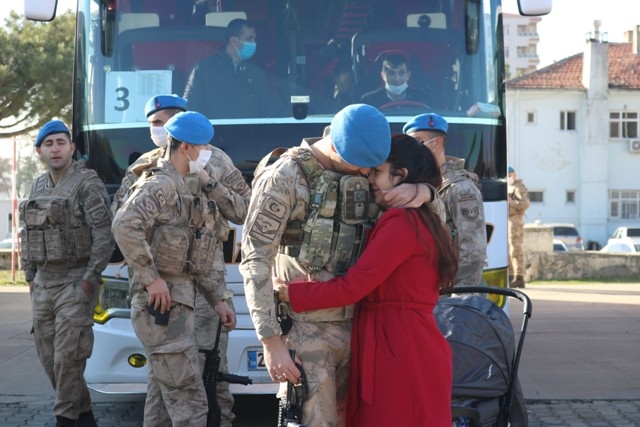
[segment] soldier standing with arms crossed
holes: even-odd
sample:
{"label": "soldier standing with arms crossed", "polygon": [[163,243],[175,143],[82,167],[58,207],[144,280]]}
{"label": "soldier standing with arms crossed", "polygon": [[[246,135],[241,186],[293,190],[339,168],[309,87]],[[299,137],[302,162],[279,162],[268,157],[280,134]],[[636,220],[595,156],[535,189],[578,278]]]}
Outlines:
{"label": "soldier standing with arms crossed", "polygon": [[103,183],[94,171],[85,167],[84,161],[74,161],[75,144],[71,142],[70,131],[64,123],[58,120],[47,122],[40,130],[35,141],[36,151],[47,167],[47,172],[35,179],[28,200],[21,204],[20,213],[24,222],[22,264],[30,290],[33,310],[34,334],[38,356],[56,393],[54,411],[57,427],[97,427],[92,411],[90,395],[83,376],[86,363],[93,349],[93,315],[101,273],[109,260],[115,244],[110,231],[111,221],[108,194]]}
{"label": "soldier standing with arms crossed", "polygon": [[509,262],[509,287],[514,288],[525,288],[525,282],[524,278],[526,271],[526,266],[523,246],[524,234],[524,223],[523,218],[530,205],[530,201],[527,189],[522,180],[517,178],[515,170],[510,165],[508,168],[508,203],[509,207],[508,230]]}
{"label": "soldier standing with arms crossed", "polygon": [[[235,314],[223,301],[223,286],[212,276],[214,251],[216,246],[215,224],[221,220],[214,202],[208,203],[205,196],[194,196],[183,179],[188,173],[198,173],[207,163],[213,129],[207,118],[196,112],[182,112],[171,118],[165,125],[170,141],[164,157],[157,160],[157,166],[148,170],[132,187],[133,191],[114,218],[112,229],[117,242],[130,268],[131,275],[130,292],[132,300],[132,321],[136,334],[143,344],[150,361],[148,389],[143,426],[153,427],[171,424],[175,426],[206,426],[208,407],[198,360],[198,350],[195,340],[194,312],[196,287],[216,310],[225,326],[235,322]],[[162,321],[163,315],[168,315],[168,324]]]}
{"label": "soldier standing with arms crossed", "polygon": [[[209,200],[215,201],[223,218],[237,224],[243,224],[251,194],[250,188],[227,154],[215,147],[211,147],[209,159],[204,169],[197,174],[190,175],[187,180],[192,184],[189,188],[193,191],[199,191],[197,181]],[[186,110],[187,100],[176,95],[163,94],[150,97],[145,106],[145,114],[150,125],[151,139],[158,148],[143,154],[127,169],[120,188],[116,192],[111,208],[114,215],[124,203],[131,186],[145,170],[155,166],[157,162],[164,154],[169,138],[164,126],[168,120],[178,113]],[[200,349],[213,349],[218,318],[213,308],[199,292],[196,297],[196,343]],[[226,289],[224,255],[222,246],[228,237],[228,224],[224,221],[217,224],[221,235],[218,249],[215,254],[214,267],[215,280],[225,286],[225,302],[233,310],[232,292]],[[227,382],[221,381],[216,384],[217,399],[221,409],[221,427],[230,427],[235,416],[232,412],[234,401]],[[222,328],[219,344],[220,356],[220,372],[227,372],[227,352],[229,332],[235,327],[235,322]],[[201,352],[198,357],[203,371],[205,356]]]}
{"label": "soldier standing with arms crossed", "polygon": [[464,159],[446,156],[445,150],[448,128],[448,124],[444,118],[437,114],[430,113],[416,116],[403,127],[403,132],[421,141],[434,155],[439,165],[444,180],[438,190],[446,208],[446,222],[458,247],[459,268],[454,285],[464,285],[477,286],[482,284],[482,274],[485,263],[487,248],[487,237],[482,194],[478,186],[479,182],[478,176],[464,169]]}
{"label": "soldier standing with arms crossed", "polygon": [[[289,347],[296,349],[296,357],[302,361],[308,380],[308,398],[303,407],[302,421],[310,426],[344,426],[349,367],[351,327],[353,315],[353,306],[297,313],[289,312],[294,323],[290,331],[282,331],[276,315],[276,305],[274,301],[274,283],[308,280],[325,280],[336,276],[325,266],[320,267],[304,257],[304,249],[293,236],[300,236],[301,230],[320,230],[319,225],[329,222],[336,225],[340,221],[336,218],[307,222],[308,217],[320,216],[316,204],[324,179],[336,173],[343,177],[366,175],[370,169],[384,162],[390,151],[391,138],[389,125],[385,117],[374,106],[355,104],[346,107],[337,114],[332,121],[329,134],[321,138],[305,139],[300,146],[290,149],[272,165],[258,171],[253,183],[252,197],[243,234],[241,272],[244,278],[246,298],[257,333],[264,346],[266,367],[274,381],[296,383],[301,375],[289,354]],[[431,200],[433,195],[426,185],[406,184],[403,191],[410,195],[404,199],[419,205],[425,200]],[[321,245],[331,240],[331,232],[322,235],[321,231],[313,238]],[[336,205],[344,205],[348,211],[358,212],[358,207],[341,198]],[[360,189],[369,194],[367,178],[360,177],[365,183]],[[328,206],[337,201],[328,197]],[[332,230],[334,226],[328,225],[324,230]]]}

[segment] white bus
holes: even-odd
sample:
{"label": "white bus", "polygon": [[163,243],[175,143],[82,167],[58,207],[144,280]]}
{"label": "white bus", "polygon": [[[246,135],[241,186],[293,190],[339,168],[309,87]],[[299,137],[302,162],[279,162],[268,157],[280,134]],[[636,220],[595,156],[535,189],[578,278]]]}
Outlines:
{"label": "white bus", "polygon": [[[388,54],[401,54],[412,69],[409,84],[427,94],[427,99],[391,102],[379,106],[397,133],[412,116],[425,112],[437,112],[450,123],[447,154],[466,159],[466,168],[481,178],[489,242],[484,278],[488,285],[507,287],[507,153],[501,0],[212,0],[195,2],[183,0],[78,0],[75,44],[72,136],[80,154],[88,158],[88,165],[97,171],[111,193],[117,189],[131,158],[153,148],[143,107],[147,99],[159,93],[183,94],[194,64],[224,46],[225,26],[234,18],[246,18],[254,24],[257,32],[257,51],[251,61],[261,67],[267,76],[269,100],[264,113],[223,111],[210,119],[216,130],[213,144],[226,152],[250,182],[256,162],[276,147],[297,145],[303,137],[319,136],[343,102],[357,102],[362,94],[380,87],[381,62]],[[116,251],[106,272],[95,317],[95,348],[84,375],[93,389],[108,393],[143,393],[146,389],[147,371],[145,351],[133,332],[129,316],[128,285],[121,255]],[[253,386],[233,386],[234,393],[271,393],[276,389],[264,367],[262,349],[249,318],[241,277],[238,271],[241,228],[234,225],[225,249],[228,285],[233,291],[239,326],[231,333],[228,355],[230,373],[252,377]],[[25,10],[28,18],[47,21],[55,15],[56,0],[25,0]],[[547,14],[552,0],[519,0],[520,12],[529,15]],[[214,103],[216,94],[207,92],[206,97]],[[350,82],[349,91],[339,92]]]}

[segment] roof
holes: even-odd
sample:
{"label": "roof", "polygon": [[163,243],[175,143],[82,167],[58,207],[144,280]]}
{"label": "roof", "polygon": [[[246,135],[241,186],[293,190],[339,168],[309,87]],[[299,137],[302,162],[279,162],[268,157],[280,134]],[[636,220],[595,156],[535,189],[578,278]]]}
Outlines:
{"label": "roof", "polygon": [[[571,89],[584,90],[585,88],[582,83],[583,61],[583,54],[579,53],[569,57],[534,72],[509,80],[506,84],[508,89]],[[609,89],[640,90],[640,55],[632,54],[632,43],[609,43]]]}

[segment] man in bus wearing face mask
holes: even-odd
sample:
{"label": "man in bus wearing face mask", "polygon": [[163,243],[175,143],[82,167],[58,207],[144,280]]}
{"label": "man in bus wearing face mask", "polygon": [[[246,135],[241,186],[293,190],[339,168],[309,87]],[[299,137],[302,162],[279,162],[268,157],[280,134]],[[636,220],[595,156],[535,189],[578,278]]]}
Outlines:
{"label": "man in bus wearing face mask", "polygon": [[234,19],[228,24],[225,34],[226,45],[212,55],[199,61],[193,69],[189,77],[184,94],[184,98],[188,99],[192,108],[213,119],[247,117],[266,117],[268,107],[273,106],[273,99],[269,95],[267,78],[263,69],[250,61],[257,48],[255,27],[249,22],[243,19]]}
{"label": "man in bus wearing face mask", "polygon": [[364,94],[361,99],[362,102],[379,108],[387,105],[392,108],[393,103],[400,103],[403,101],[412,101],[415,103],[423,104],[426,108],[427,97],[427,93],[420,89],[409,85],[408,82],[411,77],[411,72],[406,58],[402,54],[392,53],[385,57],[382,64],[381,77],[385,86]]}

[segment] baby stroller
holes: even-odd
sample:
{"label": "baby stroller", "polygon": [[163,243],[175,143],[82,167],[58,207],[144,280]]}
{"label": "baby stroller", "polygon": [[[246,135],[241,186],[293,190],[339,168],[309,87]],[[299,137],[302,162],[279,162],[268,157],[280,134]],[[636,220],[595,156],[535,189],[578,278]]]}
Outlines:
{"label": "baby stroller", "polygon": [[[453,426],[460,427],[466,426],[499,427],[513,426],[524,427],[528,425],[526,406],[517,376],[518,368],[528,322],[532,309],[530,299],[523,292],[511,289],[481,286],[455,287],[450,293],[455,295],[441,297],[434,311],[440,329],[452,348],[453,358],[453,387],[452,404]],[[482,294],[495,294],[519,299],[524,303],[522,325],[517,346],[515,344],[515,334],[509,317],[505,311]]]}

